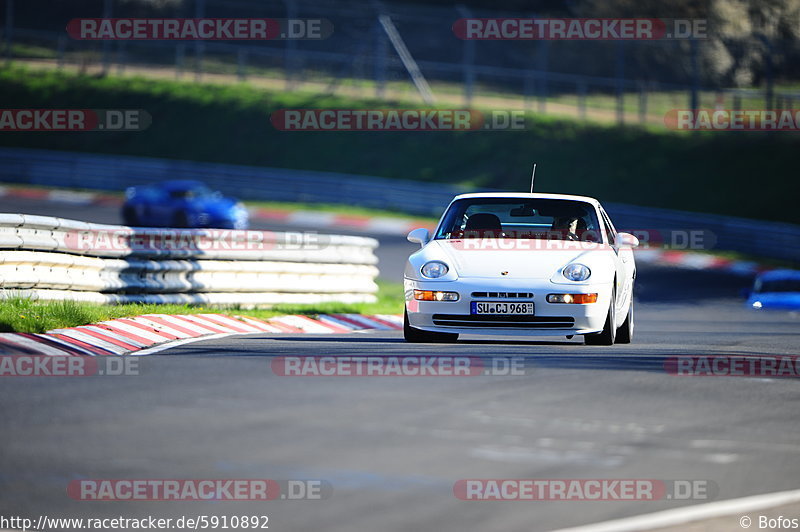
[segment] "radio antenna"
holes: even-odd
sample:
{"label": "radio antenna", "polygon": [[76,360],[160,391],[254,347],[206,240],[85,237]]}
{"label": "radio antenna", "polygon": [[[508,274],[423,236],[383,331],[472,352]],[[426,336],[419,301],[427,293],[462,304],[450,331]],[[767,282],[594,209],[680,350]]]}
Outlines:
{"label": "radio antenna", "polygon": [[533,193],[534,191],[534,186],[535,174],[537,165],[535,162],[533,165],[531,179],[531,183],[530,192]]}

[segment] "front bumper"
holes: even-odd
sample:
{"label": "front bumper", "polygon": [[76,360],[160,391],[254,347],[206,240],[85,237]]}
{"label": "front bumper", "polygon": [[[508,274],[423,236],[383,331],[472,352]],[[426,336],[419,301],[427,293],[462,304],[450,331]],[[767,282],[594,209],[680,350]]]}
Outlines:
{"label": "front bumper", "polygon": [[[421,281],[409,279],[404,279],[405,302],[410,326],[426,331],[474,334],[536,336],[560,336],[601,332],[603,328],[611,301],[612,283],[582,284],[578,285],[558,284],[539,279],[511,279],[461,278],[454,281]],[[495,316],[471,315],[471,301],[534,302],[534,316]],[[546,296],[555,293],[598,293],[597,303],[581,304],[547,303]],[[459,301],[418,301],[414,299],[414,289],[455,292],[459,294]],[[507,297],[511,294],[524,294],[528,297]]]}

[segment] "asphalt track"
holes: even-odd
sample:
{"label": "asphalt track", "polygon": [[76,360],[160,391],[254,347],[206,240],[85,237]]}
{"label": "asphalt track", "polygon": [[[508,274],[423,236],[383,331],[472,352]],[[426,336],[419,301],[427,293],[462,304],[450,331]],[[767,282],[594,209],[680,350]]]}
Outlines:
{"label": "asphalt track", "polygon": [[[235,515],[269,515],[271,531],[529,531],[548,530],[643,514],[707,501],[461,501],[452,494],[458,479],[482,478],[707,480],[715,501],[800,487],[800,426],[796,410],[800,393],[796,379],[737,377],[677,377],[665,371],[665,360],[675,355],[798,355],[800,315],[786,312],[757,313],[744,308],[738,293],[749,281],[731,275],[641,265],[639,270],[636,339],[631,346],[586,347],[577,339],[500,340],[474,336],[450,345],[410,345],[396,332],[337,335],[250,335],[195,342],[138,359],[139,375],[74,378],[6,378],[0,384],[0,515],[83,517]],[[322,479],[334,487],[332,496],[324,500],[249,502],[90,502],[73,500],[66,495],[68,481],[86,478],[233,478]],[[523,356],[524,375],[459,377],[290,377],[276,375],[271,366],[276,356],[362,356],[421,355],[478,356],[490,361]],[[45,214],[117,223],[116,209],[2,201],[0,211]],[[381,268],[396,275],[403,255],[413,248],[398,238],[381,238]],[[730,518],[729,530],[740,530],[738,516]],[[786,511],[800,518],[800,505]]]}

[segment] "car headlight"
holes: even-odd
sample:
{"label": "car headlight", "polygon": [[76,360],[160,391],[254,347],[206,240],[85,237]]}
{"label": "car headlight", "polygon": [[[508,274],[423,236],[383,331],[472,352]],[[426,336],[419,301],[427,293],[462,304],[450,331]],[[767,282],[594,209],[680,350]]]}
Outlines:
{"label": "car headlight", "polygon": [[591,270],[586,266],[582,264],[574,263],[575,264],[570,264],[564,268],[562,272],[563,276],[569,280],[574,281],[583,281],[589,278],[591,274]]}
{"label": "car headlight", "polygon": [[424,277],[433,279],[441,277],[447,274],[449,270],[448,266],[444,263],[440,261],[430,261],[423,265],[420,271]]}

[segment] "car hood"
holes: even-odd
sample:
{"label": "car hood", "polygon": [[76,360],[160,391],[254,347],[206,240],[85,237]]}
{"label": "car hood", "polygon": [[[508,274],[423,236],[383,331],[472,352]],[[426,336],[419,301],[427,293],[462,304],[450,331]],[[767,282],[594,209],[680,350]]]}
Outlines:
{"label": "car hood", "polygon": [[456,270],[458,277],[477,278],[522,278],[549,279],[562,267],[574,261],[583,263],[591,268],[599,255],[606,255],[613,252],[609,246],[587,242],[497,239],[493,243],[491,239],[474,239],[477,241],[459,240],[437,240],[430,243],[438,248],[433,254],[442,256]]}

